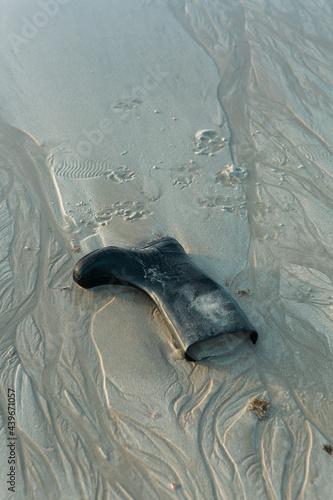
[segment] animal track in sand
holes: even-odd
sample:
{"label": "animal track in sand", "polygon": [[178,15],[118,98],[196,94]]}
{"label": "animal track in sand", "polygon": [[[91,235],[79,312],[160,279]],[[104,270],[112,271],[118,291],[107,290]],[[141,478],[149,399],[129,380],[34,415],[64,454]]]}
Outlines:
{"label": "animal track in sand", "polygon": [[106,178],[114,182],[119,182],[117,183],[130,181],[136,178],[136,173],[132,171],[127,167],[125,166],[121,166],[115,170],[107,172],[104,175]]}
{"label": "animal track in sand", "polygon": [[121,216],[125,220],[138,220],[147,218],[152,213],[143,202],[127,201],[122,202],[117,202],[112,205],[108,208],[102,209],[96,214],[96,220],[99,222],[104,222],[110,220],[115,216]]}
{"label": "animal track in sand", "polygon": [[232,197],[226,196],[226,197],[219,195],[213,195],[199,201],[200,206],[206,208],[219,208],[223,211],[234,214],[239,215],[242,217],[246,215],[246,203],[244,198],[239,199]]}
{"label": "animal track in sand", "polygon": [[195,174],[200,175],[198,171],[200,168],[191,161],[189,165],[182,165],[178,166],[173,169],[174,173],[174,185],[179,185],[181,189],[187,187],[193,183],[195,178]]}
{"label": "animal track in sand", "polygon": [[215,180],[215,184],[216,183],[222,182],[225,186],[230,187],[236,187],[236,184],[240,184],[248,176],[248,172],[244,168],[233,165],[227,165],[223,171],[217,172]]}
{"label": "animal track in sand", "polygon": [[53,157],[50,162],[56,176],[71,178],[92,178],[102,176],[104,176],[114,182],[125,182],[135,179],[136,173],[131,170],[126,166],[121,166],[113,169],[111,164],[105,160],[92,160],[72,161],[68,160],[60,161]]}
{"label": "animal track in sand", "polygon": [[215,131],[211,130],[199,130],[195,136],[196,141],[195,154],[200,155],[204,154],[206,155],[213,156],[221,151],[227,144],[227,140],[223,137],[221,138]]}
{"label": "animal track in sand", "polygon": [[118,100],[116,101],[113,106],[113,109],[124,110],[128,110],[137,108],[138,105],[142,104],[143,101],[142,100],[137,98],[133,99],[127,98],[128,99]]}

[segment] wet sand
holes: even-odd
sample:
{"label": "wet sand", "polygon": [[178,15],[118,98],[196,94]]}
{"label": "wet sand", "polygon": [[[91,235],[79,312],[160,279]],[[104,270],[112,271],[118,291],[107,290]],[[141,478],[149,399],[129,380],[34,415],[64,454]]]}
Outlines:
{"label": "wet sand", "polygon": [[[332,458],[322,447],[333,443],[332,316],[332,135],[330,103],[332,99],[331,10],[326,3],[315,9],[309,2],[228,2],[187,0],[102,2],[98,5],[68,0],[27,4],[16,0],[9,5],[2,3],[0,58],[0,250],[1,412],[3,421],[0,440],[1,498],[9,498],[5,476],[8,472],[8,389],[15,390],[15,478],[16,498],[118,498],[297,499],[329,498]],[[176,237],[200,268],[229,291],[260,334],[258,344],[245,343],[226,355],[195,364],[186,362],[152,301],[135,289],[111,286],[85,291],[72,282],[72,266],[85,253],[106,245],[139,246],[162,236]],[[270,402],[266,418],[259,420],[249,407],[254,398]]]}

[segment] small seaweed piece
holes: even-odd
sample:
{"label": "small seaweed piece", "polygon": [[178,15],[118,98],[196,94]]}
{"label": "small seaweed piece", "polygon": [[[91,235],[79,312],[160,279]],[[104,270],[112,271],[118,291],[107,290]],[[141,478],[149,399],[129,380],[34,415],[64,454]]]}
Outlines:
{"label": "small seaweed piece", "polygon": [[269,406],[269,404],[267,401],[258,399],[259,398],[254,398],[249,405],[249,409],[254,413],[259,421],[261,421],[267,418],[267,414]]}
{"label": "small seaweed piece", "polygon": [[329,444],[324,444],[323,447],[323,449],[327,454],[332,455],[333,455],[333,446]]}
{"label": "small seaweed piece", "polygon": [[237,294],[241,296],[248,296],[252,295],[252,293],[249,289],[245,290],[241,290],[241,289],[237,291]]}

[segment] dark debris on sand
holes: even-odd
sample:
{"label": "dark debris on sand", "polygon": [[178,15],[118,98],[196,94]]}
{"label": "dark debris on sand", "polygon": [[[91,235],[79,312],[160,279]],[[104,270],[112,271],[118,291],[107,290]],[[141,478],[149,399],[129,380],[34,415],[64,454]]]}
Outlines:
{"label": "dark debris on sand", "polygon": [[323,447],[323,449],[327,454],[332,455],[333,455],[333,446],[329,444],[324,444]]}
{"label": "dark debris on sand", "polygon": [[257,398],[255,398],[250,402],[249,407],[250,411],[252,411],[255,415],[260,422],[268,417],[267,413],[269,408],[269,403],[263,399],[261,400]]}

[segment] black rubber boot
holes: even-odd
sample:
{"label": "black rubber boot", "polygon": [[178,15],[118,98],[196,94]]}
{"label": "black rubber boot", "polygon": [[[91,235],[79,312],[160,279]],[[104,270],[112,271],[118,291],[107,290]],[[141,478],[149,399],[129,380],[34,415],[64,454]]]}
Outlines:
{"label": "black rubber boot", "polygon": [[230,335],[240,337],[249,336],[253,343],[257,342],[258,335],[234,301],[222,287],[208,277],[192,263],[181,245],[174,238],[163,238],[141,248],[127,249],[108,247],[91,252],[80,260],[74,267],[73,278],[80,287],[87,288],[108,284],[130,285],[140,289],[147,293],[157,305],[180,347],[182,348],[188,360],[197,361],[224,353],[228,346]]}

